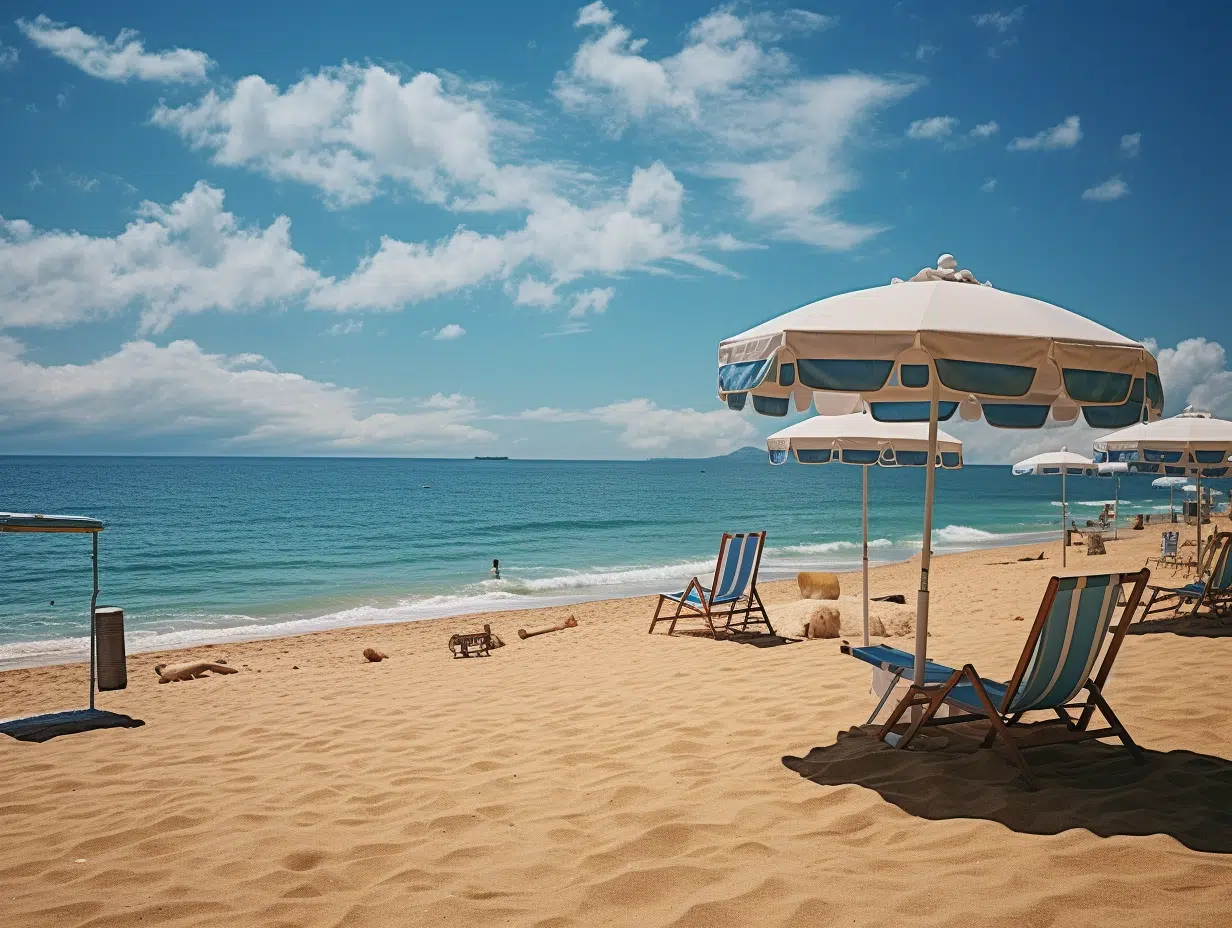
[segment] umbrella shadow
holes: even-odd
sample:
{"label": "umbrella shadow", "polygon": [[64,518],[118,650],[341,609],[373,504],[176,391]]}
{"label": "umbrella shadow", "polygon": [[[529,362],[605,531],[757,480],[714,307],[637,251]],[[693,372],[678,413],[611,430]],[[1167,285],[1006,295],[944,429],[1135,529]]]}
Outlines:
{"label": "umbrella shadow", "polygon": [[1035,791],[1027,790],[1016,768],[997,751],[978,748],[984,729],[978,725],[961,724],[946,729],[944,748],[936,750],[897,750],[875,739],[876,727],[868,726],[839,733],[836,744],[814,748],[804,757],[783,756],[782,764],[814,783],[831,786],[853,784],[870,789],[909,814],[928,820],[971,818],[995,821],[1019,833],[1049,835],[1080,827],[1098,836],[1167,834],[1191,849],[1213,853],[1232,853],[1232,761],[1186,751],[1157,752],[1146,750],[1146,763],[1136,764],[1122,747],[1095,742],[1034,748],[1027,755],[1041,787]]}
{"label": "umbrella shadow", "polygon": [[1232,622],[1208,614],[1188,615],[1140,621],[1130,626],[1127,635],[1143,635],[1169,633],[1184,637],[1221,638],[1232,637]]}
{"label": "umbrella shadow", "polygon": [[0,733],[21,741],[40,743],[65,735],[110,728],[134,728],[143,726],[146,722],[126,715],[100,710],[81,709],[10,720],[0,722]]}
{"label": "umbrella shadow", "polygon": [[[717,640],[754,646],[760,648],[769,648],[798,643],[801,639],[785,637],[780,635],[761,632],[733,631],[718,629],[717,634]],[[682,636],[704,638],[710,639],[712,637],[708,629],[704,630],[679,630],[674,634]]]}

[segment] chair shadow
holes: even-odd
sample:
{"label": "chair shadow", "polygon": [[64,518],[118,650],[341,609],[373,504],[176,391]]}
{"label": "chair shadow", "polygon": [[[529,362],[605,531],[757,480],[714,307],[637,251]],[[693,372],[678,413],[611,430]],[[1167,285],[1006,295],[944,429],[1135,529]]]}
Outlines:
{"label": "chair shadow", "polygon": [[1127,635],[1141,635],[1169,633],[1185,637],[1217,638],[1232,637],[1232,622],[1204,613],[1196,615],[1190,614],[1160,619],[1149,619],[1132,624],[1127,631]]}
{"label": "chair shadow", "polygon": [[134,728],[143,726],[146,722],[126,715],[100,710],[81,709],[8,720],[0,722],[0,734],[7,735],[19,741],[42,743],[61,736],[108,728]]}
{"label": "chair shadow", "polygon": [[1194,851],[1232,854],[1232,761],[1186,751],[1158,752],[1146,750],[1146,763],[1137,764],[1122,747],[1095,742],[1034,748],[1025,753],[1039,783],[1039,790],[1029,791],[1014,765],[999,751],[978,748],[985,728],[974,723],[946,727],[943,737],[947,743],[937,750],[898,750],[877,740],[875,725],[840,732],[835,745],[813,748],[804,758],[784,756],[781,763],[810,781],[824,785],[855,784],[872,790],[911,815],[930,820],[973,818],[998,822],[1019,833],[1049,835],[1080,827],[1098,836],[1167,834]]}
{"label": "chair shadow", "polygon": [[[785,637],[780,635],[760,632],[728,631],[720,628],[717,633],[717,640],[754,646],[760,648],[769,648],[798,643],[801,639]],[[675,635],[704,638],[712,638],[711,634],[708,629],[684,629],[675,631]]]}

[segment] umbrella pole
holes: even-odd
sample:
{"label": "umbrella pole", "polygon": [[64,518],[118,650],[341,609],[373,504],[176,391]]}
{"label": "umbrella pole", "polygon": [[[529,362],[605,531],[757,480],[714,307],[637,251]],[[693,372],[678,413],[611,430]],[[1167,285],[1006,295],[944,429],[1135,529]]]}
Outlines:
{"label": "umbrella pole", "polygon": [[1201,469],[1199,469],[1196,478],[1196,496],[1197,500],[1196,523],[1196,532],[1197,536],[1196,545],[1196,558],[1200,571],[1202,562],[1202,476]]}
{"label": "umbrella pole", "polygon": [[[929,574],[931,559],[931,544],[935,482],[938,422],[939,382],[935,367],[930,366],[930,386],[928,445],[928,455],[925,470],[925,500],[920,580],[917,598],[916,633],[914,652],[915,658],[913,681],[917,686],[924,686],[926,674],[929,599]],[[912,719],[917,720],[922,712],[922,707],[916,705],[912,710]]]}
{"label": "umbrella pole", "polygon": [[1067,468],[1063,460],[1061,469],[1062,481],[1062,513],[1061,526],[1062,548],[1063,568],[1065,568],[1067,563],[1067,543],[1066,528],[1067,518],[1066,514],[1067,510],[1066,503],[1066,476]]}
{"label": "umbrella pole", "polygon": [[98,532],[92,532],[92,554],[93,588],[90,606],[90,664],[89,697],[88,705],[91,711],[95,708],[96,652],[96,604],[99,591],[98,550]]}
{"label": "umbrella pole", "polygon": [[865,465],[862,469],[862,559],[863,581],[863,646],[868,647],[870,643],[869,636],[869,569],[868,546],[868,496],[869,466]]}
{"label": "umbrella pole", "polygon": [[1119,474],[1114,476],[1114,507],[1113,518],[1114,540],[1118,540],[1119,494]]}

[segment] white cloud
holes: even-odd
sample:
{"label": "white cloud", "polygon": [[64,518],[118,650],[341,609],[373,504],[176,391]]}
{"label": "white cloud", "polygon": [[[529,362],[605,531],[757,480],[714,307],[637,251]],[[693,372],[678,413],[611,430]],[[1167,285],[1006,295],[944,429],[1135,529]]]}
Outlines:
{"label": "white cloud", "polygon": [[530,409],[511,417],[492,417],[550,423],[598,422],[619,432],[618,438],[626,446],[635,450],[685,457],[726,453],[756,439],[756,431],[746,418],[724,408],[703,412],[690,408],[675,409],[662,407],[649,399],[637,398],[585,410],[568,410],[552,407]]}
{"label": "white cloud", "polygon": [[142,331],[163,331],[176,316],[209,310],[238,311],[284,303],[322,284],[321,278],[290,245],[290,220],[280,216],[265,229],[246,227],[223,208],[223,191],[202,182],[168,207],[147,201],[140,206],[137,218],[115,237],[95,237],[75,232],[39,231],[23,220],[0,221],[0,328],[20,326],[64,326],[89,319],[115,315],[134,305],[140,307]]}
{"label": "white cloud", "polygon": [[1130,190],[1128,185],[1118,174],[1101,183],[1084,191],[1081,195],[1082,199],[1102,202],[1116,200],[1128,195]]}
{"label": "white cloud", "polygon": [[937,46],[927,43],[921,43],[915,50],[914,56],[917,61],[926,61],[932,58],[938,50]]}
{"label": "white cloud", "polygon": [[972,138],[981,139],[985,139],[991,137],[999,132],[999,124],[995,121],[991,121],[984,123],[978,124],[968,133]]}
{"label": "white cloud", "polygon": [[1082,138],[1080,119],[1077,115],[1071,115],[1056,126],[1043,130],[1031,137],[1019,137],[1012,140],[1007,147],[1010,151],[1047,150],[1074,148]]}
{"label": "white cloud", "polygon": [[575,295],[568,313],[569,318],[580,319],[588,313],[601,314],[605,312],[615,293],[614,288],[594,288]]}
{"label": "white cloud", "polygon": [[363,327],[363,320],[355,320],[349,319],[334,324],[327,328],[324,333],[331,336],[344,336],[361,332]]}
{"label": "white cloud", "polygon": [[997,185],[997,178],[987,178],[981,185],[980,190],[986,193],[990,193],[994,191]]}
{"label": "white cloud", "polygon": [[131,79],[162,82],[202,82],[214,63],[204,52],[181,48],[147,53],[136,31],[123,29],[113,41],[87,33],[77,27],[58,23],[40,14],[33,22],[19,19],[16,24],[31,42],[94,77],[112,81],[125,82]]}
{"label": "white cloud", "polygon": [[447,340],[455,340],[460,338],[466,334],[466,330],[458,324],[451,323],[444,326],[434,334],[433,338],[438,341]]}
{"label": "white cloud", "polygon": [[11,46],[7,46],[0,42],[0,70],[6,70],[16,65],[19,59],[19,52],[17,48]]}
{"label": "white cloud", "polygon": [[46,366],[24,359],[22,345],[12,338],[0,337],[0,432],[20,433],[24,436],[75,437],[87,450],[92,440],[105,439],[110,450],[121,435],[127,447],[138,448],[151,439],[168,436],[192,439],[201,450],[230,451],[405,453],[460,445],[496,437],[473,423],[480,417],[474,401],[462,395],[438,395],[405,403],[414,411],[401,413],[373,411],[356,390],[275,370],[261,355],[226,356],[206,353],[193,341],[176,341],[161,347],[149,341],[131,341],[116,352],[86,364]]}
{"label": "white cloud", "polygon": [[514,302],[518,305],[526,305],[547,308],[555,305],[559,300],[554,284],[531,277],[527,277],[518,282]]}
{"label": "white cloud", "polygon": [[948,138],[952,133],[959,120],[951,116],[936,116],[911,122],[906,132],[907,137],[919,140],[942,140]]}
{"label": "white cloud", "polygon": [[1022,21],[1025,9],[1021,6],[1007,12],[999,11],[994,11],[973,16],[973,21],[977,27],[989,28],[999,33],[1004,33]]}
{"label": "white cloud", "polygon": [[614,18],[612,13],[601,0],[597,0],[579,10],[575,25],[580,27],[585,26],[607,26],[611,24]]}
{"label": "white cloud", "polygon": [[851,248],[882,230],[878,225],[852,225],[833,214],[837,198],[858,184],[848,151],[875,112],[914,90],[911,81],[855,73],[822,77],[801,77],[789,56],[771,43],[791,25],[796,31],[818,28],[831,20],[762,14],[740,15],[732,8],[721,8],[692,23],[678,52],[658,59],[645,56],[646,42],[616,23],[609,10],[591,5],[583,18],[593,33],[583,41],[567,70],[557,75],[555,94],[565,108],[590,113],[616,136],[633,123],[643,122],[696,150],[704,173],[727,181],[751,221],[764,225],[779,237],[835,249]]}
{"label": "white cloud", "polygon": [[1131,158],[1135,158],[1140,154],[1141,146],[1141,132],[1126,134],[1121,137],[1119,148],[1120,152],[1124,157]]}

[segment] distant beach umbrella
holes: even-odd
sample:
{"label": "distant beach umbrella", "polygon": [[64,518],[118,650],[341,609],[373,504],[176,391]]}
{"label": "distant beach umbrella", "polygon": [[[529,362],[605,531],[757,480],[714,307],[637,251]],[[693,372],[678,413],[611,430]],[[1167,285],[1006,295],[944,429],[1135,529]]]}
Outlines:
{"label": "distant beach umbrella", "polygon": [[[1116,462],[1125,464],[1129,473],[1139,474],[1195,477],[1195,492],[1200,491],[1202,479],[1224,477],[1232,473],[1229,460],[1232,455],[1232,421],[1215,418],[1207,412],[1188,407],[1182,413],[1166,419],[1140,423],[1110,434],[1092,443],[1096,462]],[[1200,564],[1202,541],[1200,504],[1197,525],[1197,557]]]}
{"label": "distant beach umbrella", "polygon": [[1059,451],[1039,454],[1013,465],[1012,472],[1015,476],[1061,476],[1061,519],[1063,568],[1067,565],[1067,546],[1065,537],[1067,512],[1066,483],[1066,476],[1089,476],[1097,473],[1097,467],[1093,460],[1068,451],[1064,447]]}
{"label": "distant beach umbrella", "polygon": [[[1116,428],[1159,416],[1164,400],[1155,357],[1141,344],[1074,313],[1042,301],[982,285],[948,253],[908,281],[836,295],[786,313],[719,343],[717,392],[730,408],[740,410],[750,399],[757,413],[784,416],[792,406],[803,412],[818,393],[857,394],[878,421],[929,423],[929,457],[935,456],[937,424],[955,415],[1005,428],[1040,428],[1048,421],[1073,423],[1081,412],[1091,427]],[[915,635],[915,683],[923,685],[926,657],[935,468],[926,468],[923,542]]]}
{"label": "distant beach umbrella", "polygon": [[1170,503],[1169,507],[1170,519],[1175,520],[1174,509],[1174,500],[1173,496],[1175,488],[1186,484],[1187,478],[1180,476],[1167,476],[1157,478],[1152,481],[1152,486],[1159,488],[1168,488],[1170,492]]}
{"label": "distant beach umbrella", "polygon": [[[929,459],[929,428],[923,423],[879,422],[866,412],[831,416],[820,415],[802,421],[769,436],[766,441],[771,464],[784,464],[791,455],[798,463],[813,465],[839,463],[862,466],[863,644],[869,646],[868,521],[868,502],[869,470],[872,466],[895,467],[927,466]],[[935,466],[947,469],[962,468],[962,442],[952,436],[938,430],[934,453]]]}

